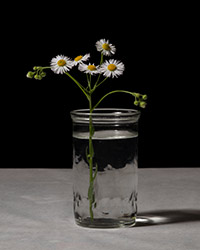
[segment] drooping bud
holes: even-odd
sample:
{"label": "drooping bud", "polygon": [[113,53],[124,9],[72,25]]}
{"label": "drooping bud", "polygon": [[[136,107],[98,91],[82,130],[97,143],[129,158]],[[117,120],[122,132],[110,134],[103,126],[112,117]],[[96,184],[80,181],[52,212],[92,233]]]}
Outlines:
{"label": "drooping bud", "polygon": [[139,101],[135,100],[134,103],[134,105],[138,106],[139,105]]}
{"label": "drooping bud", "polygon": [[142,101],[141,103],[140,101],[140,106],[141,108],[145,108],[147,104],[147,103]]}
{"label": "drooping bud", "polygon": [[42,71],[40,75],[42,76],[40,77],[45,77],[46,75],[46,73]]}
{"label": "drooping bud", "polygon": [[143,101],[144,100],[147,100],[147,95],[146,94],[142,96]]}
{"label": "drooping bud", "polygon": [[37,80],[41,80],[42,78],[42,76],[40,75],[36,75],[33,77]]}
{"label": "drooping bud", "polygon": [[26,78],[31,78],[32,79],[34,75],[34,72],[29,71],[26,76],[28,77]]}

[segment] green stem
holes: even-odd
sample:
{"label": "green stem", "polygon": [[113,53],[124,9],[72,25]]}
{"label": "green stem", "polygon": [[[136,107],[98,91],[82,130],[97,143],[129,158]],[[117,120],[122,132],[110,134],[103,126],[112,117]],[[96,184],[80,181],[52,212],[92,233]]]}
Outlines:
{"label": "green stem", "polygon": [[50,69],[52,67],[48,66],[45,66],[47,67],[41,67],[42,70],[46,69]]}
{"label": "green stem", "polygon": [[91,75],[87,75],[87,80],[88,84],[87,88],[85,88],[73,77],[67,72],[64,73],[71,78],[77,85],[80,88],[87,98],[89,102],[89,108],[90,112],[89,121],[89,151],[88,153],[86,149],[86,155],[89,166],[89,186],[88,191],[89,207],[90,217],[93,222],[94,215],[93,214],[93,205],[95,201],[94,186],[94,181],[96,177],[98,168],[97,164],[96,163],[96,168],[93,176],[93,163],[94,151],[92,138],[94,133],[94,130],[92,120],[92,114],[93,110],[92,105],[92,94],[95,89],[94,87],[92,90],[91,83]]}
{"label": "green stem", "polygon": [[93,214],[93,203],[95,202],[94,193],[94,181],[96,177],[97,173],[97,163],[96,165],[96,169],[93,177],[93,163],[94,151],[92,139],[94,132],[94,130],[92,120],[92,114],[93,110],[92,105],[92,94],[95,89],[92,89],[91,84],[91,75],[87,76],[87,80],[88,84],[87,89],[82,86],[78,81],[67,72],[64,73],[71,78],[77,85],[80,88],[87,98],[89,102],[89,108],[90,112],[89,121],[89,151],[88,153],[86,149],[87,158],[89,166],[89,186],[88,191],[89,207],[90,217],[93,222],[94,215]]}
{"label": "green stem", "polygon": [[101,53],[101,55],[100,66],[103,62],[103,53]]}
{"label": "green stem", "polygon": [[71,78],[77,85],[82,91],[84,93],[88,100],[89,100],[89,97],[88,92],[78,81],[67,72],[64,73]]}
{"label": "green stem", "polygon": [[112,91],[103,96],[93,108],[92,111],[104,100],[107,96],[115,93],[126,93],[131,95],[134,96],[136,95],[136,93],[128,91],[122,90],[114,90],[116,91]]}
{"label": "green stem", "polygon": [[[105,79],[100,84],[97,83],[99,82],[101,75],[100,73],[95,84],[93,89],[93,92],[96,88],[97,87],[106,80]],[[103,53],[101,53],[101,59],[100,59],[100,64],[99,65],[101,65],[103,63]],[[99,85],[97,86],[97,85]],[[107,79],[107,78],[106,79]]]}
{"label": "green stem", "polygon": [[[94,201],[93,200],[94,193],[93,180],[94,182],[93,173],[93,160],[94,152],[92,138],[94,131],[92,121],[92,102],[91,93],[89,96],[89,107],[90,111],[89,124],[89,164],[90,180],[89,192],[89,203],[90,217],[92,221],[93,219],[93,213],[92,206]],[[90,85],[89,87],[91,87]]]}
{"label": "green stem", "polygon": [[89,75],[87,74],[86,74],[88,86],[89,88],[90,83],[89,79]]}
{"label": "green stem", "polygon": [[95,84],[94,89],[96,89],[98,87],[107,80],[108,77],[105,77],[107,78],[103,78],[105,79],[103,80],[99,83]]}

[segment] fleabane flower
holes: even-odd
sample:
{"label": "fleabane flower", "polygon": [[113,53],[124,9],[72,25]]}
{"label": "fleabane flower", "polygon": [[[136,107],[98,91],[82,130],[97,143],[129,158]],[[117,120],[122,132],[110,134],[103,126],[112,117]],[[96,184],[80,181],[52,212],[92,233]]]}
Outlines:
{"label": "fleabane flower", "polygon": [[111,78],[117,77],[123,74],[123,72],[125,69],[125,67],[123,63],[119,61],[112,59],[108,60],[110,61],[106,61],[100,66],[99,71],[99,73],[101,73],[106,77],[113,77]]}
{"label": "fleabane flower", "polygon": [[95,66],[94,64],[90,64],[90,62],[88,65],[83,63],[80,63],[78,69],[83,72],[85,73],[92,74],[90,75],[98,74],[99,72],[98,70],[99,66]]}
{"label": "fleabane flower", "polygon": [[115,54],[116,50],[115,46],[110,43],[109,44],[109,40],[101,39],[101,40],[96,42],[96,45],[97,51],[101,52],[102,54],[106,56],[110,56]]}
{"label": "fleabane flower", "polygon": [[76,57],[75,57],[73,62],[75,66],[78,64],[88,60],[90,58],[90,54],[87,54],[83,56],[81,55],[80,55]]}
{"label": "fleabane flower", "polygon": [[58,74],[62,74],[70,70],[73,66],[73,61],[69,58],[65,56],[61,55],[58,55],[58,56],[52,59],[51,62],[51,70],[55,72],[54,73]]}

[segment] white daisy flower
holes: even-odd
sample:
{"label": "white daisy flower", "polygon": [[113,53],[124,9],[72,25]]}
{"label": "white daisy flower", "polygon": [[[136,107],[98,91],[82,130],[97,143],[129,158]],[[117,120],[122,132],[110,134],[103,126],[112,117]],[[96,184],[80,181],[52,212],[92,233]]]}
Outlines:
{"label": "white daisy flower", "polygon": [[51,62],[51,70],[55,72],[54,73],[58,74],[62,74],[68,71],[73,67],[73,63],[71,59],[67,57],[62,55],[58,55],[58,56],[52,59]]}
{"label": "white daisy flower", "polygon": [[89,62],[89,65],[82,63],[80,63],[78,68],[79,70],[84,72],[85,73],[91,74],[91,75],[99,73],[98,68],[98,66],[93,65],[95,64],[90,64]]}
{"label": "white daisy flower", "polygon": [[75,58],[74,59],[74,63],[73,61],[74,65],[76,65],[84,61],[86,61],[90,58],[90,54],[88,54],[84,55],[85,56],[80,55]]}
{"label": "white daisy flower", "polygon": [[125,67],[123,63],[119,61],[112,59],[108,60],[110,61],[106,61],[100,66],[99,71],[101,74],[102,72],[105,77],[113,77],[111,78],[118,77],[120,75],[122,75],[124,70],[125,70]]}
{"label": "white daisy flower", "polygon": [[116,50],[115,46],[109,43],[109,40],[101,39],[101,40],[96,42],[96,45],[97,51],[101,52],[102,54],[106,56],[110,56],[114,54],[115,54]]}

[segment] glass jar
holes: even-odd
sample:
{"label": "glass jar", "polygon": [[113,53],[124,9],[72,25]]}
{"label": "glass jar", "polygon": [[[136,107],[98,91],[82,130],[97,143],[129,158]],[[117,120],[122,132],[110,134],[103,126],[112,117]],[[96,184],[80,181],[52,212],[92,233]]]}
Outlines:
{"label": "glass jar", "polygon": [[[78,225],[93,228],[106,228],[129,227],[134,226],[136,221],[137,207],[137,183],[138,153],[138,122],[140,115],[140,111],[129,109],[95,109],[92,114],[86,109],[76,110],[71,112],[71,116],[73,123],[73,184],[74,210],[75,220]],[[90,123],[92,120],[92,169],[88,159],[91,130]]]}

